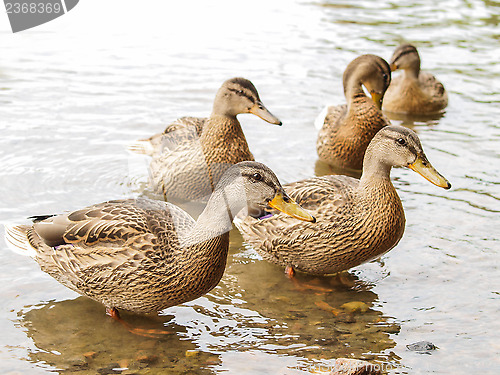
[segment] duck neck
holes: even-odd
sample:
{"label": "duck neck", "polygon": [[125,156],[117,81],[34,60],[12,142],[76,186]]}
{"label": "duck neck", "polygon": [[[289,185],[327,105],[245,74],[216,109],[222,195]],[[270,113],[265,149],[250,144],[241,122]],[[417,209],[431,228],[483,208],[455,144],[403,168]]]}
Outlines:
{"label": "duck neck", "polygon": [[362,83],[360,79],[359,80],[355,75],[348,80],[345,92],[346,100],[347,98],[348,111],[357,111],[354,106],[360,103],[364,103],[373,104],[374,109],[375,107],[373,101],[367,97],[362,87]]}
{"label": "duck neck", "polygon": [[211,146],[220,144],[230,142],[236,138],[244,138],[244,134],[241,125],[236,116],[223,114],[212,113],[207,123],[204,127],[200,138],[202,143],[211,145]]}
{"label": "duck neck", "polygon": [[243,185],[235,184],[241,188],[236,191],[227,192],[223,184],[219,183],[210,198],[205,208],[199,217],[195,225],[190,233],[182,242],[182,247],[190,246],[194,246],[199,243],[209,241],[222,236],[229,236],[229,232],[232,228],[232,222],[237,213],[246,206],[246,198],[243,189]]}
{"label": "duck neck", "polygon": [[354,99],[360,97],[366,97],[366,95],[363,90],[362,87],[362,83],[360,79],[355,75],[353,76],[352,76],[348,79],[345,91],[345,95],[348,100],[348,102],[350,102]]}
{"label": "duck neck", "polygon": [[395,190],[390,179],[390,173],[392,166],[386,163],[379,159],[373,157],[369,149],[366,152],[363,162],[363,168],[359,186],[361,190],[366,191],[370,191],[375,189],[379,191],[382,185],[391,190]]}
{"label": "duck neck", "polygon": [[409,65],[403,70],[405,79],[418,80],[420,69],[420,61],[417,57],[417,59],[413,59]]}

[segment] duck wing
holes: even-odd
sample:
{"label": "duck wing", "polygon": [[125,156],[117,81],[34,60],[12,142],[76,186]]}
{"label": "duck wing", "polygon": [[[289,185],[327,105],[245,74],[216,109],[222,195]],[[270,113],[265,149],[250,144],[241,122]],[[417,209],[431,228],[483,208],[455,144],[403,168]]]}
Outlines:
{"label": "duck wing", "polygon": [[427,72],[420,72],[419,77],[419,82],[421,87],[432,100],[435,101],[445,102],[444,107],[447,103],[447,94],[445,89],[442,83],[433,75]]}
{"label": "duck wing", "polygon": [[357,185],[359,180],[347,176],[339,175],[327,175],[329,176],[316,177],[288,184],[284,186],[287,193],[300,205],[309,210],[313,210],[324,204],[330,205],[346,199],[346,193],[351,192]]}
{"label": "duck wing", "polygon": [[[43,270],[71,289],[90,296],[93,289],[102,284],[135,272],[147,265],[160,268],[162,262],[167,264],[175,259],[175,251],[183,251],[179,245],[179,238],[186,234],[194,224],[194,220],[185,212],[176,206],[163,202],[141,198],[137,199],[110,201],[98,204],[66,214],[54,216],[35,223],[27,232],[29,243],[36,251],[36,259]],[[93,286],[85,290],[85,286]]]}
{"label": "duck wing", "polygon": [[[286,248],[291,248],[290,244],[306,242],[311,235],[320,236],[323,229],[336,225],[336,217],[341,216],[352,200],[359,180],[346,176],[333,175],[308,179],[286,185],[284,187],[289,196],[318,219],[316,223],[310,223],[298,220],[273,210],[271,218],[256,219],[249,216],[242,220],[236,222],[245,240],[259,250],[270,253],[278,253]],[[328,231],[323,235],[330,235]]]}
{"label": "duck wing", "polygon": [[170,151],[176,148],[180,145],[197,140],[201,134],[203,127],[207,120],[207,118],[194,117],[182,117],[169,124],[163,132],[154,135],[146,139],[142,139],[131,143],[128,147],[129,151],[140,154],[152,156],[160,154],[166,151]]}

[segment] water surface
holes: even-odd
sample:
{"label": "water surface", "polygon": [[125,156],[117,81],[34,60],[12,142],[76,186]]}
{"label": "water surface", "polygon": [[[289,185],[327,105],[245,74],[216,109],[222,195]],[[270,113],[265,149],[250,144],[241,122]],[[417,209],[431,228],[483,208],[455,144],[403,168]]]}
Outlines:
{"label": "water surface", "polygon": [[[165,310],[157,318],[124,314],[130,321],[146,327],[163,326],[174,333],[160,340],[134,336],[104,315],[103,307],[64,288],[41,270],[34,261],[9,251],[1,239],[2,261],[0,265],[1,373],[99,373],[298,374],[327,371],[337,357],[363,358],[384,366],[390,374],[495,374],[500,371],[499,312],[498,234],[500,206],[500,95],[499,2],[489,1],[370,1],[255,1],[251,3],[190,1],[171,4],[126,1],[82,2],[66,16],[27,32],[12,35],[5,20],[0,23],[0,132],[0,222],[24,222],[28,215],[67,211],[101,201],[138,196],[147,182],[147,159],[126,153],[127,143],[162,130],[167,123],[183,115],[208,116],[215,92],[224,80],[239,75],[253,81],[264,103],[285,125],[276,128],[249,114],[239,117],[255,158],[269,165],[285,183],[315,175],[316,160],[314,119],[325,104],[344,103],[341,76],[346,65],[359,54],[372,53],[389,59],[395,46],[404,40],[418,45],[424,68],[436,74],[449,91],[449,105],[442,118],[393,120],[416,129],[432,164],[453,183],[450,192],[439,189],[409,170],[394,170],[391,175],[405,207],[408,227],[398,247],[380,259],[332,278],[299,277],[303,280],[332,290],[323,293],[296,289],[277,266],[266,263],[233,232],[227,272],[217,288],[198,300]],[[428,355],[407,351],[406,345],[422,340],[430,341],[440,348]],[[341,305],[360,301],[367,311],[347,311]]]}

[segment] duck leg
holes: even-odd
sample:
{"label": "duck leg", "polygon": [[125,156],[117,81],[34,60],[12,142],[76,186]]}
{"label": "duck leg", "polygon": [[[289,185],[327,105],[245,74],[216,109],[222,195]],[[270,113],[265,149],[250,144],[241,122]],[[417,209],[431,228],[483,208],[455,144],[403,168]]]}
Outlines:
{"label": "duck leg", "polygon": [[296,272],[295,271],[292,266],[288,265],[287,265],[285,269],[285,273],[287,277],[292,278],[294,277]]}
{"label": "duck leg", "polygon": [[285,273],[288,278],[293,282],[296,289],[300,291],[309,290],[311,290],[323,293],[331,292],[333,291],[332,289],[306,283],[299,281],[295,276],[296,271],[294,270],[292,266],[288,265],[287,265],[285,269]]}
{"label": "duck leg", "polygon": [[342,311],[333,307],[326,302],[324,301],[316,301],[315,304],[317,306],[322,310],[331,312],[336,317],[343,313],[342,312]]}
{"label": "duck leg", "polygon": [[130,333],[135,334],[141,336],[153,338],[158,338],[164,335],[173,334],[173,332],[166,331],[155,329],[146,329],[134,327],[129,323],[123,320],[120,316],[119,312],[116,308],[112,308],[106,307],[106,314],[124,326]]}

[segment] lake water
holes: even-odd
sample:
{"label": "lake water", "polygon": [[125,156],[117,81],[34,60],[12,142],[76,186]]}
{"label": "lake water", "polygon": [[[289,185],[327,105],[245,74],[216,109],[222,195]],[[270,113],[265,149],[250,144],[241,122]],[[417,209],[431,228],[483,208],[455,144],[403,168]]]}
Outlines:
{"label": "lake water", "polygon": [[[341,76],[346,65],[359,54],[370,53],[389,59],[396,44],[410,40],[419,48],[423,69],[432,71],[447,86],[450,104],[442,118],[425,121],[401,121],[418,132],[430,162],[454,185],[450,191],[439,189],[408,169],[394,170],[391,175],[405,207],[408,227],[399,245],[380,259],[335,277],[315,278],[299,275],[299,279],[333,289],[326,293],[298,290],[283,274],[283,270],[261,260],[233,229],[227,270],[220,284],[207,296],[164,311],[157,318],[124,314],[126,319],[143,327],[165,327],[175,333],[159,340],[132,335],[104,314],[104,307],[70,291],[42,272],[34,261],[7,250],[0,226],[0,307],[0,373],[9,374],[81,373],[86,374],[292,374],[327,373],[337,357],[366,359],[383,367],[389,374],[500,374],[500,275],[499,271],[500,185],[500,2],[484,0],[404,1],[228,1],[140,2],[111,0],[104,2],[81,1],[70,13],[45,25],[12,35],[5,15],[0,21],[0,222],[24,222],[29,215],[61,212],[112,199],[138,196],[147,182],[147,159],[126,152],[126,144],[162,130],[171,120],[184,115],[207,116],[216,91],[224,80],[234,76],[245,76],[255,84],[265,105],[284,122],[276,128],[249,114],[239,117],[255,158],[269,165],[284,183],[315,175],[316,160],[314,119],[325,104],[344,103]],[[363,302],[369,310],[335,315],[324,306],[340,309],[345,302]],[[406,345],[423,340],[430,341],[440,349],[424,354],[407,350]]]}

